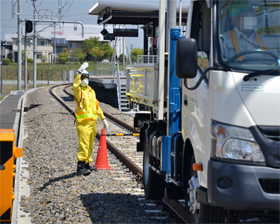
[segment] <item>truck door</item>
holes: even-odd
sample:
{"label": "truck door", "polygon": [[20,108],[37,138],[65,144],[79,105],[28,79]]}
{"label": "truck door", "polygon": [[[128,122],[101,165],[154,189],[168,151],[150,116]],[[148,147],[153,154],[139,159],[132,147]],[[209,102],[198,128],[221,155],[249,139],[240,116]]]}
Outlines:
{"label": "truck door", "polygon": [[[183,84],[182,107],[183,116],[182,121],[182,127],[184,131],[184,139],[190,138],[194,151],[196,162],[200,162],[202,163],[206,162],[209,157],[204,154],[210,154],[210,150],[207,146],[209,137],[209,133],[208,128],[209,126],[207,117],[209,113],[209,97],[208,82],[209,74],[207,76],[196,90],[188,90]],[[195,85],[205,69],[209,67],[211,39],[211,9],[207,7],[207,3],[204,1],[195,1],[193,9],[190,34],[190,38],[193,38],[197,40],[198,57],[198,66],[196,78],[188,80],[188,85],[193,86]],[[199,179],[203,181],[201,182],[207,184],[206,178],[207,174],[204,170],[200,175]]]}

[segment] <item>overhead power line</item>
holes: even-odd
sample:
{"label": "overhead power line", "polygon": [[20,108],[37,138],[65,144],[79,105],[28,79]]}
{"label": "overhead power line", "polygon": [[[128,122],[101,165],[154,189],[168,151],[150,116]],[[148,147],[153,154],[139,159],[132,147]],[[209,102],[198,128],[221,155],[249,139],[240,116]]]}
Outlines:
{"label": "overhead power line", "polygon": [[42,4],[43,0],[40,1],[42,2],[38,5],[35,6],[38,7]]}
{"label": "overhead power line", "polygon": [[62,17],[64,17],[67,12],[70,8],[74,2],[75,0],[72,1],[72,2]]}

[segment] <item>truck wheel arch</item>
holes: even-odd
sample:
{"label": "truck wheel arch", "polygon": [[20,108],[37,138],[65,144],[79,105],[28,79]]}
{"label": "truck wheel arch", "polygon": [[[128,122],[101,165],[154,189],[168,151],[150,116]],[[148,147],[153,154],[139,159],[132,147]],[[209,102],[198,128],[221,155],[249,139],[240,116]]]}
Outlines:
{"label": "truck wheel arch", "polygon": [[188,186],[188,179],[184,178],[190,176],[191,168],[191,164],[192,156],[194,152],[193,151],[193,147],[190,140],[188,139],[186,139],[185,143],[184,141],[183,155],[182,160],[183,158],[182,164],[183,164],[182,168],[183,182],[183,189],[186,193]]}

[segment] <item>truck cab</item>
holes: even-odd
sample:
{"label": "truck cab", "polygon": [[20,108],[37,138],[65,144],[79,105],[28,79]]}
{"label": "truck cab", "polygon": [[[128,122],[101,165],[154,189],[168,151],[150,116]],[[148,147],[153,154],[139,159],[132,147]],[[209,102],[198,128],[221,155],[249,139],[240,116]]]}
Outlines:
{"label": "truck cab", "polygon": [[[190,155],[193,151],[195,163],[201,164],[202,168],[192,178],[192,182],[199,184],[191,190],[191,194],[198,195],[200,201],[211,206],[240,211],[256,210],[260,212],[266,210],[279,212],[279,206],[280,194],[279,190],[280,146],[280,91],[279,87],[280,79],[279,75],[280,57],[279,27],[279,21],[280,5],[273,1],[193,1],[190,8],[188,22],[186,39],[180,39],[177,44],[177,56],[176,60],[177,77],[181,78],[182,90],[182,134],[185,147],[183,151]],[[199,217],[199,212],[197,200],[190,200],[190,206],[194,207],[193,214]],[[190,59],[197,57],[197,64],[186,64]],[[182,63],[186,67],[183,72]]]}
{"label": "truck cab", "polygon": [[[227,217],[238,217],[236,221],[262,214],[271,216],[273,221],[279,222],[280,180],[280,78],[279,74],[280,60],[280,6],[278,1],[270,0],[196,1],[190,1],[185,37],[180,29],[170,29],[170,47],[168,59],[168,72],[165,71],[165,98],[160,100],[159,93],[160,73],[158,64],[130,67],[127,71],[128,86],[137,86],[134,78],[139,76],[139,71],[143,71],[143,94],[138,94],[128,89],[127,96],[131,102],[139,103],[151,107],[150,121],[144,123],[140,129],[140,140],[139,149],[144,151],[143,165],[145,193],[147,198],[156,199],[162,198],[165,191],[168,197],[175,199],[185,199],[185,206],[191,213],[195,223],[224,223]],[[161,100],[166,101],[161,117],[159,114],[159,104]],[[149,84],[144,82],[150,80]]]}

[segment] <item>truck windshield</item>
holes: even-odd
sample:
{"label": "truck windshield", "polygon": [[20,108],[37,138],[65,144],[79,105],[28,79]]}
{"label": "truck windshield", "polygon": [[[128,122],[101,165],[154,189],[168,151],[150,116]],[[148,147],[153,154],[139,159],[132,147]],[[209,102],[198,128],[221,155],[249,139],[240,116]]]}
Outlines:
{"label": "truck windshield", "polygon": [[220,50],[220,58],[225,65],[231,68],[255,71],[263,71],[267,70],[278,69],[280,65],[280,5],[279,0],[218,0],[217,13],[218,31]]}

